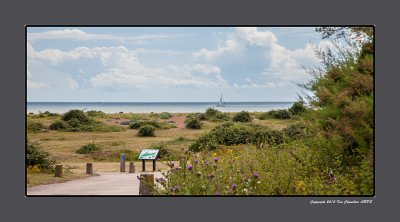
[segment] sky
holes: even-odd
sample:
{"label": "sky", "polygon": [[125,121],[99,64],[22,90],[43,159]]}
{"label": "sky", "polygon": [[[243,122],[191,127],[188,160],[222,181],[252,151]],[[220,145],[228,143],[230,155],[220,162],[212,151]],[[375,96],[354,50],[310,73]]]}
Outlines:
{"label": "sky", "polygon": [[225,102],[254,101],[296,101],[301,90],[296,83],[303,83],[312,77],[304,69],[318,66],[321,62],[315,54],[314,49],[329,45],[313,27],[27,27],[27,102],[207,102],[218,101],[222,92]]}

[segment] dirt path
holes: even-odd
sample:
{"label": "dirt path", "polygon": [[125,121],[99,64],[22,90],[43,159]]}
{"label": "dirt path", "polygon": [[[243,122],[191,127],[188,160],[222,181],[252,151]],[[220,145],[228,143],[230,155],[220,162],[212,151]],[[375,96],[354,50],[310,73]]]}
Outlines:
{"label": "dirt path", "polygon": [[[55,184],[43,185],[32,187],[27,189],[27,194],[30,195],[139,195],[139,185],[140,183],[137,177],[140,173],[103,173],[98,176],[89,177],[89,178],[71,181],[63,183]],[[160,172],[154,172],[155,178],[162,176]],[[152,173],[151,171],[146,173]]]}
{"label": "dirt path", "polygon": [[185,122],[184,124],[186,117],[184,116],[174,116],[170,118],[169,121],[174,121],[177,127],[180,128],[185,128]]}

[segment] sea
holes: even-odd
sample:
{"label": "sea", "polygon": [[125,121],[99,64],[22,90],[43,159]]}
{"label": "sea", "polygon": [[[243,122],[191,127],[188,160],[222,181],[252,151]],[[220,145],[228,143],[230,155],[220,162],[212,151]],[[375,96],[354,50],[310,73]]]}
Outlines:
{"label": "sea", "polygon": [[106,113],[152,113],[150,112],[159,113],[163,112],[176,113],[182,113],[203,112],[208,108],[213,108],[223,112],[238,112],[242,111],[255,112],[264,112],[272,110],[289,108],[294,102],[225,102],[225,106],[221,107],[217,106],[219,104],[215,102],[27,102],[27,113],[34,113],[36,114],[47,111],[54,113],[64,113],[72,109],[78,109],[86,111],[93,110],[102,111]]}

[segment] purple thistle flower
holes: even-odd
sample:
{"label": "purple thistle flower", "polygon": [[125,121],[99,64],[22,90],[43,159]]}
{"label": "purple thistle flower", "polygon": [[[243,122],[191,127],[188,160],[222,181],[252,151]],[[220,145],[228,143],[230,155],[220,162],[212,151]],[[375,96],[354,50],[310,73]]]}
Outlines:
{"label": "purple thistle flower", "polygon": [[218,162],[218,157],[214,157],[214,161],[217,162]]}
{"label": "purple thistle flower", "polygon": [[171,186],[169,190],[171,191],[169,192],[171,192],[175,191],[174,190],[173,186],[172,188]]}
{"label": "purple thistle flower", "polygon": [[254,179],[258,179],[259,176],[258,173],[254,172],[256,173],[253,173],[253,177]]}
{"label": "purple thistle flower", "polygon": [[193,168],[193,166],[192,165],[188,165],[188,167],[187,167],[190,172]]}
{"label": "purple thistle flower", "polygon": [[232,184],[232,190],[236,190],[237,186],[236,184]]}

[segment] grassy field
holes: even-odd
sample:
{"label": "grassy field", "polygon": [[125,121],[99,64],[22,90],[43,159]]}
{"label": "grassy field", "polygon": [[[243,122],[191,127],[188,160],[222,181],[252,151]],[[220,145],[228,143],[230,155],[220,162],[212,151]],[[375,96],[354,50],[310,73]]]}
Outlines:
{"label": "grassy field", "polygon": [[[200,136],[207,133],[217,126],[221,124],[221,122],[202,121],[202,129],[187,129],[183,127],[179,127],[166,129],[156,129],[154,137],[141,137],[137,135],[138,129],[129,129],[127,125],[120,125],[124,121],[145,119],[150,120],[155,120],[159,122],[164,122],[169,121],[160,119],[156,114],[137,114],[127,113],[123,114],[109,114],[99,117],[95,117],[95,121],[99,121],[111,126],[119,126],[125,128],[122,132],[71,132],[51,130],[42,130],[38,132],[27,131],[28,140],[38,142],[45,151],[49,152],[50,156],[55,159],[58,163],[62,163],[67,171],[64,175],[64,178],[55,178],[52,174],[40,173],[28,173],[28,185],[30,186],[48,183],[61,182],[72,179],[85,177],[85,162],[95,162],[95,173],[106,172],[119,172],[119,155],[122,153],[128,153],[132,156],[137,156],[142,148],[149,148],[153,145],[163,144],[168,151],[176,157],[182,155],[185,149]],[[296,121],[292,120],[281,120],[275,119],[261,120],[254,118],[253,123],[268,126],[274,129],[282,129]],[[47,127],[53,122],[61,118],[60,116],[54,116],[31,114],[27,116],[28,121],[33,121],[41,123],[45,127]],[[90,154],[77,154],[76,151],[82,146],[89,143],[94,143],[102,148],[101,151]],[[179,117],[183,122],[189,114],[183,113],[171,115],[174,117]],[[141,170],[141,161],[136,163],[136,168]],[[157,164],[157,169],[163,170],[163,164]],[[235,113],[228,113],[230,117]],[[256,112],[251,115],[256,116]],[[149,164],[148,169],[152,169]]]}

